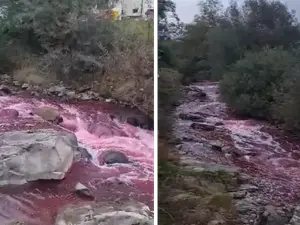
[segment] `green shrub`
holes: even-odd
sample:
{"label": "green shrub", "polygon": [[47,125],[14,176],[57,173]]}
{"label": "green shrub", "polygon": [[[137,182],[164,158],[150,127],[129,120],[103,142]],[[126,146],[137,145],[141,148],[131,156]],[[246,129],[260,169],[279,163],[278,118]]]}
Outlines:
{"label": "green shrub", "polygon": [[273,117],[277,122],[282,123],[285,129],[291,131],[300,131],[300,116],[299,118],[300,112],[300,64],[295,67],[290,69],[290,70],[286,75],[285,80],[282,84],[279,90],[275,91],[275,96],[276,104],[272,108],[272,113]]}
{"label": "green shrub", "polygon": [[180,91],[180,82],[182,78],[182,75],[180,74],[175,70],[167,68],[163,68],[159,71],[158,86],[158,108],[159,122],[158,120],[159,128],[159,135],[163,136],[170,132],[171,128],[172,127],[170,127],[173,121],[172,118],[172,111],[174,104],[176,104],[181,96]]}
{"label": "green shrub", "polygon": [[125,36],[131,37],[134,42],[136,38],[141,39],[149,41],[151,43],[153,43],[154,33],[154,24],[152,20],[147,21],[143,20],[128,19],[124,19],[119,21],[115,21],[116,26],[120,29],[120,34],[125,34]]}
{"label": "green shrub", "polygon": [[281,49],[272,49],[266,48],[262,51],[257,53],[247,53],[244,59],[239,60],[232,66],[230,71],[224,74],[224,76],[220,84],[221,92],[224,99],[238,114],[255,117],[256,118],[270,118],[271,114],[271,108],[275,102],[274,95],[276,90],[278,90],[284,79],[284,76],[287,71],[295,65],[296,60],[291,53]]}

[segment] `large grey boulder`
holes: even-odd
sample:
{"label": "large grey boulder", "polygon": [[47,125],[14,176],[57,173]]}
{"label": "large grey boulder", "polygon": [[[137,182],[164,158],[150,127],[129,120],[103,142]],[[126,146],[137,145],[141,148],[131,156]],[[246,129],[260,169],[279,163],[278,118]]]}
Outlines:
{"label": "large grey boulder", "polygon": [[0,135],[0,185],[17,184],[23,184],[29,181],[33,181],[43,179],[63,179],[73,163],[73,156],[78,147],[78,143],[75,135],[73,134],[51,130],[40,130],[35,132],[27,131],[18,131],[2,133]]}
{"label": "large grey boulder", "polygon": [[296,207],[294,211],[294,213],[288,225],[299,225],[300,223],[300,205]]}
{"label": "large grey boulder", "polygon": [[144,204],[132,201],[122,202],[124,203],[110,202],[103,202],[91,204],[76,205],[72,205],[67,207],[60,213],[58,215],[55,222],[55,225],[122,225],[137,225],[135,224],[144,225],[153,225],[153,216],[148,207]]}

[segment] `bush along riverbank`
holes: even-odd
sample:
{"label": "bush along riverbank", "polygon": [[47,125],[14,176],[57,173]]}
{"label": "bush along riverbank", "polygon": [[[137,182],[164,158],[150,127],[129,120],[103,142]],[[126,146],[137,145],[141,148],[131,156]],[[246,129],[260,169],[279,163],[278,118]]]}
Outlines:
{"label": "bush along riverbank", "polygon": [[[63,91],[64,87],[85,91],[81,99],[97,98],[101,96],[109,100],[114,99],[135,107],[153,119],[153,97],[153,21],[132,20],[114,21],[102,17],[90,10],[94,5],[89,0],[79,4],[74,3],[70,4],[66,1],[54,1],[50,3],[42,1],[32,4],[21,0],[13,3],[3,3],[5,8],[4,15],[0,20],[2,37],[0,41],[0,72],[9,76],[13,80],[15,85],[38,87],[42,89],[52,88],[51,93],[57,92],[60,96],[67,95],[72,98],[74,92]],[[105,9],[105,5],[98,3],[98,9]],[[87,90],[94,91],[87,94]],[[19,20],[12,19],[19,18]]]}

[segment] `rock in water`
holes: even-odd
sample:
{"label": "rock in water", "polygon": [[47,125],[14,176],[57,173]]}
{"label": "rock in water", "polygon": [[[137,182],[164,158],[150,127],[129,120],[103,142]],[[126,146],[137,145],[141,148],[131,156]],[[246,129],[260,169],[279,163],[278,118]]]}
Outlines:
{"label": "rock in water", "polygon": [[91,192],[86,186],[79,182],[78,182],[75,187],[76,193],[81,196],[85,197],[94,198],[93,194]]}
{"label": "rock in water", "polygon": [[221,152],[223,147],[223,143],[222,143],[219,141],[211,141],[210,144],[213,150],[215,150]]}
{"label": "rock in water", "polygon": [[129,161],[127,157],[124,153],[117,151],[112,151],[114,150],[106,152],[102,155],[102,158],[103,164],[107,164],[124,163],[129,163]]}
{"label": "rock in water", "polygon": [[77,147],[75,141],[70,138],[75,138],[67,133],[59,132],[52,130],[38,130],[40,131],[32,132],[20,131],[8,132],[0,134],[0,181],[0,185],[17,184],[23,184],[29,181],[52,179],[58,180],[63,179],[73,163],[73,154]]}
{"label": "rock in water", "polygon": [[22,89],[27,90],[29,88],[29,84],[25,83],[22,85]]}
{"label": "rock in water", "polygon": [[39,107],[41,108],[36,108],[33,110],[33,114],[35,114],[39,116],[45,120],[51,122],[57,123],[58,124],[62,122],[63,122],[63,118],[60,115],[59,111],[55,109],[48,107]]}
{"label": "rock in water", "polygon": [[75,161],[79,161],[83,159],[84,160],[92,160],[92,157],[88,151],[88,150],[82,147],[78,147],[77,150],[74,155],[74,159]]}
{"label": "rock in water", "polygon": [[138,225],[136,224],[145,225],[154,225],[153,216],[149,209],[146,205],[132,201],[122,202],[124,203],[108,202],[103,202],[91,204],[73,205],[69,206],[62,211],[56,218],[55,225],[101,225]]}
{"label": "rock in water", "polygon": [[12,93],[9,87],[4,85],[0,85],[0,91],[1,91],[5,94],[11,94]]}
{"label": "rock in water", "polygon": [[191,126],[192,129],[197,130],[209,131],[213,131],[215,130],[215,126],[213,125],[208,124],[204,123],[192,123]]}
{"label": "rock in water", "polygon": [[140,127],[140,128],[152,130],[154,125],[154,123],[152,119],[146,116],[142,116],[136,115],[138,116],[130,116],[126,118],[126,122],[131,125],[136,127]]}
{"label": "rock in water", "polygon": [[179,118],[183,120],[188,120],[200,122],[204,122],[205,120],[206,119],[202,116],[197,114],[187,114],[181,113],[180,115],[179,113]]}

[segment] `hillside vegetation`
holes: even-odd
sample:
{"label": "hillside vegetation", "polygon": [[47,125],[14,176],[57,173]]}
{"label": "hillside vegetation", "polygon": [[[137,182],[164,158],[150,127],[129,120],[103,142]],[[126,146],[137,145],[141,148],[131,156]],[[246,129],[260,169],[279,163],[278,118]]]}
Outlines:
{"label": "hillside vegetation", "polygon": [[127,102],[151,116],[153,116],[153,22],[132,20],[114,21],[109,18],[103,18],[92,13],[92,9],[96,4],[100,10],[106,10],[108,5],[106,0],[91,1],[87,0],[82,1],[56,0],[52,1],[32,0],[17,0],[15,1],[1,1],[3,14],[0,20],[0,30],[1,34],[0,47],[0,72],[13,76],[15,80],[46,86],[52,83],[63,81],[65,85],[69,85],[75,88],[88,85],[103,96]]}
{"label": "hillside vegetation", "polygon": [[296,91],[299,84],[299,49],[300,31],[299,24],[294,12],[280,1],[254,0],[246,0],[240,3],[233,1],[225,9],[218,0],[208,0],[199,2],[199,13],[192,24],[184,24],[177,23],[178,30],[182,31],[174,41],[173,24],[162,23],[168,28],[164,30],[160,44],[160,67],[172,68],[183,74],[182,83],[186,84],[203,80],[219,81],[223,99],[238,115],[247,116],[259,119],[265,119],[278,124],[289,131],[298,132],[300,128],[299,111],[299,96]]}
{"label": "hillside vegetation", "polygon": [[[231,1],[228,7],[223,7],[220,0],[205,0],[199,1],[199,12],[192,23],[183,24],[176,14],[176,4],[170,0],[158,1],[159,19],[158,23],[159,47],[158,51],[159,63],[159,146],[159,218],[160,224],[238,224],[238,215],[226,188],[227,183],[233,182],[236,178],[225,172],[224,174],[212,173],[205,176],[200,173],[196,174],[189,171],[182,165],[182,159],[187,155],[178,154],[179,150],[175,145],[182,142],[174,137],[173,129],[175,108],[184,97],[181,92],[181,86],[202,81],[218,81],[220,90],[220,95],[234,113],[247,118],[254,118],[268,121],[277,125],[285,131],[291,132],[299,138],[300,124],[300,97],[299,92],[300,82],[299,75],[300,71],[299,54],[300,27],[294,11],[289,10],[281,1],[257,0]],[[211,206],[212,199],[221,204]]]}

